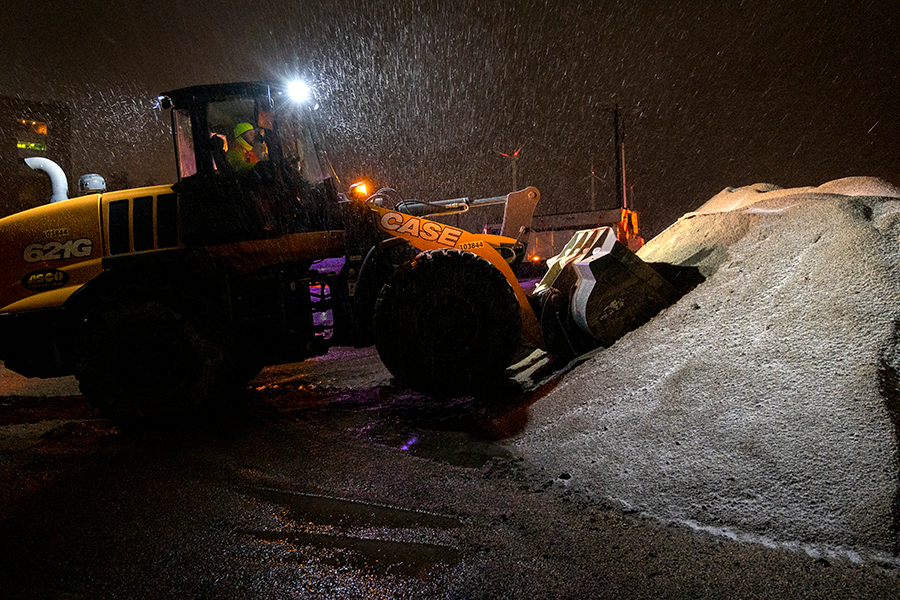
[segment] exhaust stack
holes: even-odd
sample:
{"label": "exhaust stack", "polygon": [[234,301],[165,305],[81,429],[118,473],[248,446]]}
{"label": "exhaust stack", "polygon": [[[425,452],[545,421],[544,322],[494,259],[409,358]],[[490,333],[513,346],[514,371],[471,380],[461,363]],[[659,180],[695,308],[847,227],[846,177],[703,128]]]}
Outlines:
{"label": "exhaust stack", "polygon": [[52,189],[51,202],[57,202],[68,199],[68,184],[66,176],[64,172],[60,166],[51,160],[41,157],[30,157],[23,159],[26,165],[35,170],[44,171],[50,177]]}

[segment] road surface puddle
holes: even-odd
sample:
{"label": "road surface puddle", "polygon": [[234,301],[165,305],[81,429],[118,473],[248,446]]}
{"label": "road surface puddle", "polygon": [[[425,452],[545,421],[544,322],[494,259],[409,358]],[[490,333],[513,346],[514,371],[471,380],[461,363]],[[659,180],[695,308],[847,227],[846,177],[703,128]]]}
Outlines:
{"label": "road surface puddle", "polygon": [[445,431],[420,429],[404,431],[396,431],[396,425],[393,429],[386,428],[382,431],[374,431],[372,427],[365,431],[366,437],[372,441],[416,456],[465,468],[481,468],[487,463],[498,458],[507,458],[511,456],[510,451],[500,444],[482,438],[483,426],[473,434],[465,431]]}
{"label": "road surface puddle", "polygon": [[287,511],[282,517],[286,529],[282,531],[242,531],[264,543],[281,543],[294,549],[293,559],[300,563],[315,561],[334,568],[349,568],[382,576],[392,575],[425,579],[436,565],[456,566],[462,559],[451,532],[462,525],[460,518],[358,501],[265,488],[254,488],[249,492],[261,501],[286,507]]}

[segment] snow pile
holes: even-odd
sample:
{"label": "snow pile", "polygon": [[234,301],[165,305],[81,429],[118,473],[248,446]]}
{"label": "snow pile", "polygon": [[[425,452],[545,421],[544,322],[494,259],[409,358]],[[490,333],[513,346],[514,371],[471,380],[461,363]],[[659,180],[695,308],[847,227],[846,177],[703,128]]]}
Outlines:
{"label": "snow pile", "polygon": [[900,191],[875,178],[847,178],[813,188],[780,189],[767,184],[724,191],[653,239],[638,254],[646,261],[696,266],[708,279],[673,306],[569,374],[561,384],[533,407],[528,428],[513,442],[521,454],[556,477],[568,473],[559,482],[597,499],[610,498],[657,517],[763,542],[804,548],[808,552],[891,560],[900,540],[900,498],[896,428],[900,423]]}
{"label": "snow pile", "polygon": [[761,201],[797,196],[808,197],[809,194],[833,194],[849,196],[862,196],[900,198],[900,191],[890,183],[871,177],[849,177],[832,181],[817,187],[810,187],[783,189],[775,185],[762,183],[738,188],[727,187],[695,211],[687,216],[725,212],[746,207]]}

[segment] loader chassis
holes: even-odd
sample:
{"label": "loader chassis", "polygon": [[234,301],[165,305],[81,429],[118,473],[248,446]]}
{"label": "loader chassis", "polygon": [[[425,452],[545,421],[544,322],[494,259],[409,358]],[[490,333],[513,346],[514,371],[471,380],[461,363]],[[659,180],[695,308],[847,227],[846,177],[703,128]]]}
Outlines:
{"label": "loader chassis", "polygon": [[[418,324],[440,318],[439,309],[466,307],[445,294],[443,304],[433,305],[430,285],[414,282],[433,265],[441,267],[423,280],[448,279],[447,268],[456,273],[470,309],[478,308],[478,288],[467,282],[480,271],[500,290],[502,311],[510,313],[492,376],[507,366],[509,349],[519,341],[519,308],[527,304],[508,264],[525,253],[515,238],[479,236],[421,217],[346,198],[318,145],[309,109],[291,103],[278,87],[264,83],[196,86],[163,94],[161,104],[170,110],[179,180],[174,184],[88,195],[47,205],[0,219],[0,261],[5,266],[0,287],[0,361],[25,376],[48,377],[76,374],[88,400],[119,421],[136,421],[194,412],[229,396],[264,366],[297,361],[325,353],[332,344],[369,345],[380,336],[394,336],[399,307],[425,304]],[[466,341],[473,330],[466,320],[443,321],[460,325],[445,330],[445,338],[455,335],[453,359],[432,367],[433,381],[427,388],[438,392],[459,378],[477,347],[496,343],[484,318],[473,347]],[[239,123],[252,123],[265,145],[255,150],[258,160],[247,175],[236,172],[223,153]],[[375,305],[395,271],[420,251],[445,248],[453,253],[421,259],[402,271],[382,303],[383,315],[375,320]],[[417,382],[404,376],[409,342],[392,350],[382,338],[380,345],[404,382]],[[338,271],[317,268],[323,259],[337,259]],[[408,285],[417,295],[398,297],[396,291]],[[482,376],[461,378],[475,384]]]}
{"label": "loader chassis", "polygon": [[[521,341],[545,349],[545,330],[551,347],[576,352],[611,336],[594,319],[589,332],[577,332],[571,314],[572,298],[589,307],[594,294],[576,294],[581,277],[602,281],[596,272],[571,264],[576,258],[597,257],[596,247],[583,242],[557,258],[537,297],[525,295],[512,269],[523,259],[533,212],[540,196],[535,188],[473,202],[461,199],[429,203],[399,199],[395,190],[382,190],[361,202],[346,197],[317,142],[311,110],[291,103],[283,89],[265,82],[190,87],[163,95],[160,104],[170,110],[179,180],[174,184],[87,195],[42,206],[0,220],[0,358],[9,369],[34,378],[75,374],[88,400],[118,421],[144,421],[197,412],[233,397],[263,366],[300,361],[326,352],[331,345],[376,346],[385,364],[401,383],[432,396],[471,394],[501,376]],[[477,203],[506,205],[501,235],[476,234],[427,218],[431,215],[459,212]],[[237,165],[228,160],[226,150],[247,127],[255,129],[254,165]],[[622,265],[640,260],[615,253]],[[326,258],[338,265],[333,269],[324,268]],[[643,270],[635,282],[649,279]]]}

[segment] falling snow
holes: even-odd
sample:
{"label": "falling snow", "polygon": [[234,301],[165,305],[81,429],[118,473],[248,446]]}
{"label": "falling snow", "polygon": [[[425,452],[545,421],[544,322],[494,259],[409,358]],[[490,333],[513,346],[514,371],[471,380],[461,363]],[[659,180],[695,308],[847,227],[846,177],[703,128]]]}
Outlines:
{"label": "falling snow", "polygon": [[509,192],[509,164],[496,153],[522,148],[517,181],[540,188],[544,198],[537,214],[582,210],[590,200],[591,182],[586,179],[595,164],[602,202],[612,208],[616,202],[610,107],[617,103],[634,111],[626,123],[629,192],[650,238],[727,183],[745,185],[757,181],[778,181],[788,187],[855,174],[879,176],[897,183],[899,121],[895,110],[899,70],[893,40],[898,18],[895,2],[876,0],[865,6],[789,5],[771,0],[725,7],[717,3],[674,2],[663,5],[598,1],[561,4],[537,0],[519,3],[353,0],[329,3],[231,2],[164,1],[138,6],[91,1],[61,6],[13,1],[3,7],[0,94],[70,102],[74,112],[73,177],[92,171],[136,185],[171,182],[175,174],[165,116],[151,108],[157,93],[193,84],[243,80],[303,78],[313,87],[334,163],[345,182],[364,176],[418,198],[483,197]]}

